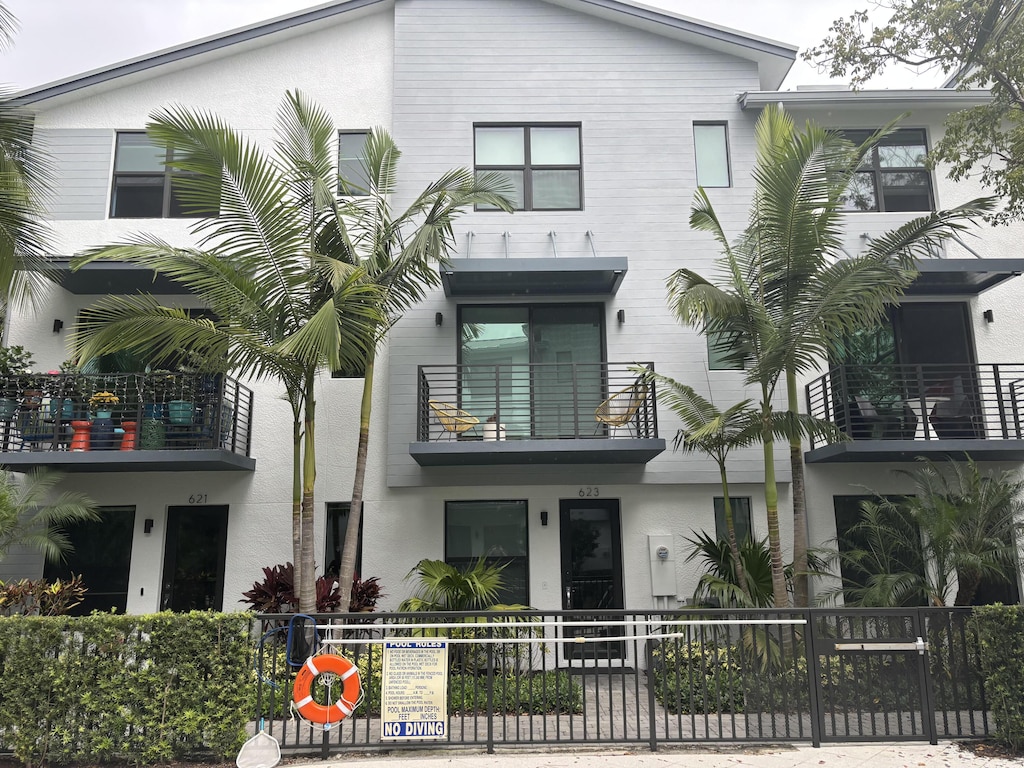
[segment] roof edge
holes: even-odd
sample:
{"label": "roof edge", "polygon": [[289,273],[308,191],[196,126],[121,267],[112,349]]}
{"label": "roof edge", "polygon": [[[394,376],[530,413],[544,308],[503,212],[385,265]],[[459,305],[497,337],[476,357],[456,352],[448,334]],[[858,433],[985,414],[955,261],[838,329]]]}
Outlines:
{"label": "roof edge", "polygon": [[762,108],[771,104],[781,103],[785,105],[830,106],[895,105],[908,103],[921,105],[932,104],[947,106],[959,104],[964,106],[983,105],[992,99],[991,91],[984,89],[974,89],[963,91],[956,91],[945,89],[913,89],[859,90],[836,89],[832,90],[788,91],[750,91],[739,94],[737,99],[742,109],[753,108]]}
{"label": "roof edge", "polygon": [[335,0],[325,4],[182,44],[103,67],[16,93],[9,99],[9,103],[20,105],[29,105],[129,75],[248,41],[378,4],[391,2],[393,0]]}

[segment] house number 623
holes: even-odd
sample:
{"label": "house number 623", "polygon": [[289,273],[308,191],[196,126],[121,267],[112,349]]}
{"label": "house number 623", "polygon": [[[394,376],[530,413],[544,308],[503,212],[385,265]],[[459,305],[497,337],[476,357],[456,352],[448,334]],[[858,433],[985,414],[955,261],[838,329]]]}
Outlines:
{"label": "house number 623", "polygon": [[578,496],[584,498],[589,497],[598,498],[600,495],[599,488],[595,486],[596,487],[582,487],[579,489]]}

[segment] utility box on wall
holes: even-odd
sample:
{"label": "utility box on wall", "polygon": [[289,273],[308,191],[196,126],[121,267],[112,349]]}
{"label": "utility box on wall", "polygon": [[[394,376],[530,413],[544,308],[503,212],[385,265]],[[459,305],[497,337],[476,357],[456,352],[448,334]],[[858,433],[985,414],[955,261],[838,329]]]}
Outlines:
{"label": "utility box on wall", "polygon": [[648,535],[652,590],[652,596],[656,597],[677,595],[677,589],[675,557],[672,535]]}

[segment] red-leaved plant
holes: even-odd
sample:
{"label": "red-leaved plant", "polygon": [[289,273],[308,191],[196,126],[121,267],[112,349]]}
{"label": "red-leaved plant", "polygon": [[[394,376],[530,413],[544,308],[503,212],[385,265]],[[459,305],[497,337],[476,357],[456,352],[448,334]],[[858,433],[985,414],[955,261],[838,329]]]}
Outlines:
{"label": "red-leaved plant", "polygon": [[[290,562],[263,568],[264,580],[254,582],[252,589],[244,592],[240,602],[246,603],[259,613],[295,613],[298,608],[298,599],[294,591],[294,565]],[[378,598],[383,595],[376,577],[361,581],[357,575],[353,581],[352,596],[349,612],[373,611]],[[315,582],[317,613],[330,613],[339,611],[340,591],[337,581],[333,577],[321,576]]]}

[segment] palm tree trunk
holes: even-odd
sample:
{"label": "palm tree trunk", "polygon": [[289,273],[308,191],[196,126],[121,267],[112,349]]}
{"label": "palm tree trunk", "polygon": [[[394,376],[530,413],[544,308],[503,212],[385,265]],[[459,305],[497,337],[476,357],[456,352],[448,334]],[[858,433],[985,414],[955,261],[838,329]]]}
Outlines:
{"label": "palm tree trunk", "polygon": [[360,413],[360,425],[355,469],[349,516],[339,574],[339,587],[342,610],[348,610],[353,582],[362,510],[363,492],[367,462],[372,403],[375,349],[371,349],[367,355]]}
{"label": "palm tree trunk", "polygon": [[785,578],[780,536],[780,529],[778,513],[778,493],[774,461],[774,439],[771,422],[771,407],[768,388],[762,384],[763,443],[765,467],[765,496],[774,606],[781,609],[788,606],[789,601]]}
{"label": "palm tree trunk", "polygon": [[954,600],[954,606],[970,606],[972,603],[981,580],[981,573],[978,571],[969,571],[961,568],[957,573],[958,586],[957,593]]}
{"label": "palm tree trunk", "polygon": [[301,580],[298,587],[299,611],[312,614],[317,609],[315,584],[314,521],[314,487],[316,475],[315,440],[315,423],[314,374],[306,375],[304,403],[304,433],[303,437],[304,449],[302,460],[301,536]]}
{"label": "palm tree trunk", "polygon": [[293,412],[293,479],[292,502],[292,539],[293,591],[297,597],[302,573],[302,558],[301,545],[302,539],[301,516],[302,486],[302,427],[299,412]]}
{"label": "palm tree trunk", "polygon": [[720,460],[719,464],[724,504],[724,515],[726,524],[728,544],[732,557],[738,585],[742,591],[748,598],[752,597],[748,588],[746,577],[736,537],[734,519],[729,492],[726,468],[724,460]]}
{"label": "palm tree trunk", "polygon": [[[810,599],[808,569],[808,540],[804,467],[802,453],[802,442],[800,433],[794,430],[789,439],[792,481],[793,531],[793,550],[794,554],[793,571],[794,603],[795,607],[807,607]],[[795,372],[787,369],[786,377],[788,408],[791,415],[795,418],[799,411]]]}

